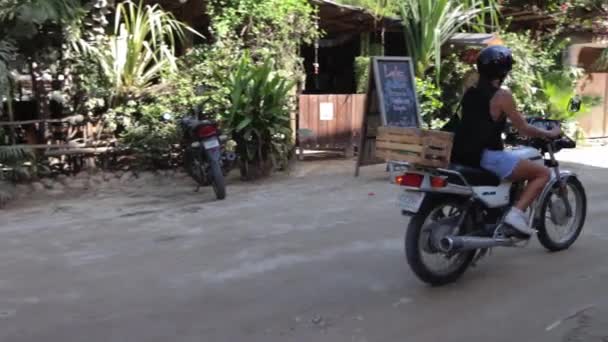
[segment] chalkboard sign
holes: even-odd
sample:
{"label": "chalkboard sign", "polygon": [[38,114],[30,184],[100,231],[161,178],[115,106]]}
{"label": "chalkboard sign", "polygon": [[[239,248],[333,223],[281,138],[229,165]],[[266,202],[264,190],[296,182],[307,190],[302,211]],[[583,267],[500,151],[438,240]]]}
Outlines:
{"label": "chalkboard sign", "polygon": [[416,93],[413,67],[411,58],[405,57],[373,57],[370,67],[369,83],[362,125],[361,139],[358,148],[358,157],[354,176],[359,176],[359,170],[360,166],[382,163],[386,162],[376,157],[374,152],[377,126],[420,127],[421,122],[419,106]]}
{"label": "chalkboard sign", "polygon": [[375,57],[373,63],[375,85],[379,99],[383,126],[414,127],[420,127],[420,122],[419,107],[416,94],[414,73],[411,59],[406,57]]}

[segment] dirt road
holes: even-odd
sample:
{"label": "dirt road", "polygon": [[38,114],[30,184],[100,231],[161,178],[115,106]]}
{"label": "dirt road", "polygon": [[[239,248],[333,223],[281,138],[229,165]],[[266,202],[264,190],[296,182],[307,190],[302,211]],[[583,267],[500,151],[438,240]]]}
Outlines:
{"label": "dirt road", "polygon": [[157,179],[146,187],[131,186],[121,190],[109,189],[70,199],[35,199],[15,204],[0,213],[0,341],[90,342],[127,341],[261,341],[329,341],[333,342],[392,341],[608,341],[608,182],[606,169],[579,166],[575,167],[587,187],[590,207],[585,233],[571,250],[556,254],[546,253],[535,240],[526,250],[499,250],[465,275],[459,283],[443,288],[428,288],[415,278],[404,261],[402,241],[407,219],[400,215],[395,202],[397,190],[387,182],[382,167],[365,168],[360,179],[353,179],[351,162],[300,163],[294,174],[255,184],[231,183],[227,201],[215,203],[210,188],[194,194],[188,180]]}

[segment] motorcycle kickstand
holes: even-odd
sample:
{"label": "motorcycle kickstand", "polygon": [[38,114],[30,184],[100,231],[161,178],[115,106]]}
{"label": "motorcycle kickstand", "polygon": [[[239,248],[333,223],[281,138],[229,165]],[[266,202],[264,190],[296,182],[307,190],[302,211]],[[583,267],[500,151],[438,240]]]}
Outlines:
{"label": "motorcycle kickstand", "polygon": [[199,192],[201,187],[200,185],[201,184],[197,185],[194,191],[196,193],[198,193]]}

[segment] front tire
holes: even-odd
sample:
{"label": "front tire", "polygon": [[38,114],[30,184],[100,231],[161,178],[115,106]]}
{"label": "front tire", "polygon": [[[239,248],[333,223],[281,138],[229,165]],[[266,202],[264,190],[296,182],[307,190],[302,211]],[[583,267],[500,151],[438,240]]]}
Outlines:
{"label": "front tire", "polygon": [[[540,209],[539,223],[537,227],[538,231],[538,238],[541,244],[549,251],[555,252],[567,249],[576,241],[582,231],[586,219],[587,201],[585,191],[583,186],[577,178],[573,177],[569,177],[566,181],[568,196],[568,201],[571,206],[574,204],[577,206],[571,208],[573,212],[573,216],[569,218],[560,217],[559,210],[555,213],[551,213],[551,205],[561,205],[558,201],[562,201],[561,197],[552,192],[544,199]],[[555,236],[551,231],[550,226],[555,226],[555,230],[561,230],[563,236],[559,237]],[[565,224],[560,221],[567,219],[569,223]],[[576,203],[571,203],[573,202],[569,199],[574,199]],[[560,227],[566,226],[566,229],[557,228]],[[565,233],[562,231],[568,229]]]}
{"label": "front tire", "polygon": [[210,168],[211,184],[218,200],[222,200],[226,198],[226,194],[225,179],[221,168],[218,161],[214,159],[209,160]]}
{"label": "front tire", "polygon": [[[429,248],[424,246],[423,243],[429,243],[430,234],[424,230],[431,223],[438,213],[443,212],[444,208],[455,208],[462,213],[462,201],[453,200],[434,197],[428,194],[419,212],[411,218],[405,237],[405,253],[407,261],[410,267],[420,280],[434,286],[439,286],[454,282],[465,272],[471,263],[475,255],[476,250],[459,253],[449,256],[437,251],[433,253],[427,253]],[[425,259],[426,254],[445,259],[454,263],[446,270],[442,270],[432,269]],[[453,215],[443,213],[443,215],[439,215],[438,219],[453,217]],[[470,220],[467,219],[463,225],[466,231],[468,227]],[[454,212],[455,216],[459,212]]]}

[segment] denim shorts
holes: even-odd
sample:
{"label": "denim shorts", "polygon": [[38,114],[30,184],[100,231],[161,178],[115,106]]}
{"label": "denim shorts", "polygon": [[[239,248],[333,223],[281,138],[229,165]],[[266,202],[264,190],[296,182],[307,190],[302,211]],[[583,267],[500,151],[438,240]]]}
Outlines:
{"label": "denim shorts", "polygon": [[480,166],[484,169],[489,171],[493,173],[502,179],[506,179],[510,177],[520,160],[520,158],[514,154],[507,151],[491,150],[483,150]]}

